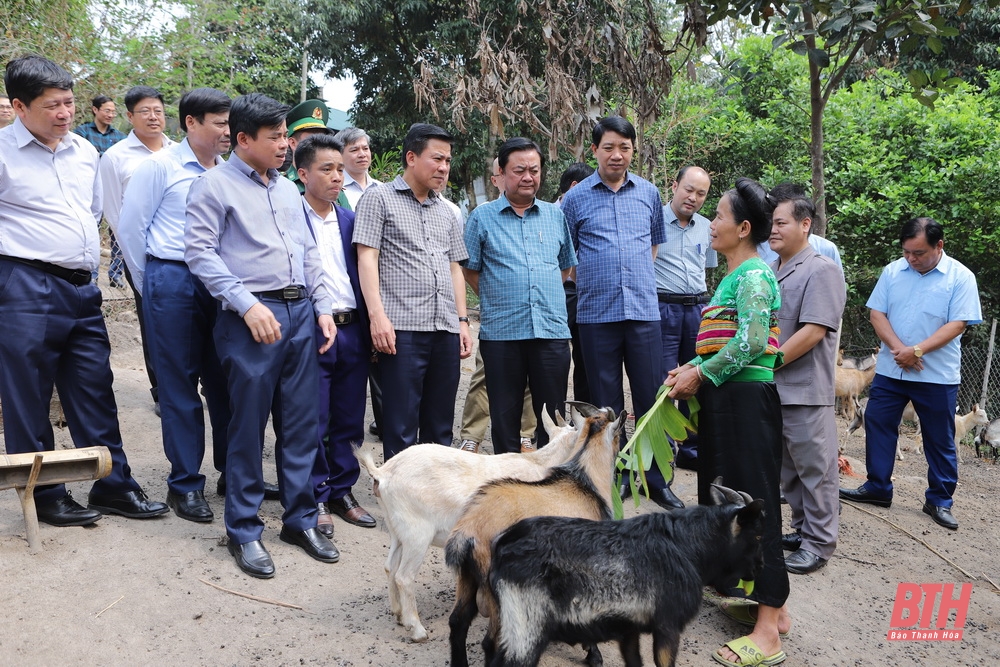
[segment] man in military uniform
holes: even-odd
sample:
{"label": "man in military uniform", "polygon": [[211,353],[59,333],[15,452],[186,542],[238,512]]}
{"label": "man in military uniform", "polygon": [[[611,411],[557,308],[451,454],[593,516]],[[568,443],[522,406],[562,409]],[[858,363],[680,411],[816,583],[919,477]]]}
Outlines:
{"label": "man in military uniform", "polygon": [[[311,99],[300,103],[291,109],[286,118],[289,154],[293,156],[295,150],[299,143],[309,136],[317,134],[334,134],[327,124],[329,119],[329,109],[322,100]],[[301,195],[305,193],[305,185],[300,181],[297,169],[293,159],[285,174],[297,187]],[[351,211],[345,195],[341,192],[336,203],[346,209]]]}

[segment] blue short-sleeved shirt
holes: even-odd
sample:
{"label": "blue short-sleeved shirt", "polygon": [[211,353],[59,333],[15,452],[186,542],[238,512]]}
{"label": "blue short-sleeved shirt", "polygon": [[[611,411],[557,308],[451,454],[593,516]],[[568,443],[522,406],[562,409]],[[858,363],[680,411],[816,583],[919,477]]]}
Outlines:
{"label": "blue short-sleeved shirt", "polygon": [[577,322],[583,324],[617,322],[628,320],[656,321],[660,319],[657,303],[655,277],[651,247],[666,241],[661,198],[658,189],[647,181],[629,172],[623,185],[615,192],[604,184],[597,171],[566,193],[562,205],[579,261],[577,272],[578,301]]}
{"label": "blue short-sleeved shirt", "polygon": [[538,200],[519,217],[505,196],[501,194],[499,199],[476,207],[467,220],[464,236],[469,255],[465,268],[479,272],[479,292],[481,303],[481,319],[480,340],[566,339],[570,337],[561,271],[577,264],[576,257],[563,213],[558,206]]}
{"label": "blue short-sleeved shirt", "polygon": [[[976,279],[970,269],[943,253],[941,259],[935,268],[923,275],[911,268],[905,258],[900,258],[885,267],[866,305],[870,309],[884,313],[897,336],[906,345],[918,344],[948,322],[963,321],[969,324],[981,324],[982,316]],[[897,366],[887,346],[882,344],[877,358],[876,373],[899,380],[952,385],[960,384],[961,348],[959,335],[942,348],[923,354],[923,371],[905,371]]]}

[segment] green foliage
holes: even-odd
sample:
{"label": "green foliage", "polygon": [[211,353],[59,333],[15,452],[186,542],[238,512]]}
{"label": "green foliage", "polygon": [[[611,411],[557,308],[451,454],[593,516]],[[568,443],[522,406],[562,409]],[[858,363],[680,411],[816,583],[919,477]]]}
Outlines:
{"label": "green foliage", "polygon": [[369,169],[369,174],[374,178],[384,183],[391,182],[397,176],[402,174],[401,151],[397,149],[393,150],[388,150],[381,153],[373,153]]}

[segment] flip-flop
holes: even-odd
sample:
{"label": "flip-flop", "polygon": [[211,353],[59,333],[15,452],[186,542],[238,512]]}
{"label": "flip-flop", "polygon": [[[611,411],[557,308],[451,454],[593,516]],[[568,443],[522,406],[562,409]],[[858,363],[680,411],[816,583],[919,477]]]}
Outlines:
{"label": "flip-flop", "polygon": [[766,656],[756,643],[747,636],[744,636],[726,643],[725,646],[738,656],[739,661],[733,661],[725,659],[717,652],[713,652],[712,657],[716,662],[733,667],[755,667],[761,665],[769,667],[780,664],[786,659],[785,651],[781,650],[771,656]]}
{"label": "flip-flop", "polygon": [[[746,626],[755,627],[757,619],[755,614],[750,610],[758,606],[742,603],[733,603],[724,601],[719,604],[719,608],[724,615],[737,622]],[[787,637],[788,633],[779,633],[779,636],[783,638]]]}

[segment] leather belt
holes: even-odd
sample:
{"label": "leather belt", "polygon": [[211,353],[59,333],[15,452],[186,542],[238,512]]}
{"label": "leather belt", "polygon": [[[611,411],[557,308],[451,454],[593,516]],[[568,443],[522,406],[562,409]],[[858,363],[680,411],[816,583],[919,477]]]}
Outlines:
{"label": "leather belt", "polygon": [[691,306],[704,304],[709,302],[710,298],[707,293],[695,294],[670,294],[657,292],[658,301],[665,303]]}
{"label": "leather belt", "polygon": [[4,255],[0,255],[0,259],[6,260],[32,267],[59,278],[79,287],[87,285],[92,282],[92,276],[90,271],[80,269],[74,270],[38,260],[28,259]]}
{"label": "leather belt", "polygon": [[270,299],[286,301],[297,301],[306,298],[306,291],[304,287],[300,286],[289,286],[282,289],[253,293],[259,299]]}
{"label": "leather belt", "polygon": [[359,313],[356,309],[352,310],[337,312],[333,312],[332,315],[334,322],[338,326],[351,324],[360,321]]}
{"label": "leather belt", "polygon": [[146,258],[147,262],[152,261],[157,261],[161,262],[177,264],[186,266],[186,262],[182,260],[176,260],[160,258],[150,254],[146,254]]}

